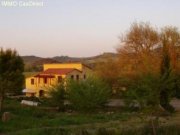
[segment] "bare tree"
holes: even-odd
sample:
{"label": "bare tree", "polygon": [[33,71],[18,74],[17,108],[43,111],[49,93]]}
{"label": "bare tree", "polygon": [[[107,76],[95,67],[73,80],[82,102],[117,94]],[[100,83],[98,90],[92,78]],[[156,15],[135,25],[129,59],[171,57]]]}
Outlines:
{"label": "bare tree", "polygon": [[119,64],[121,65],[123,74],[124,73],[135,74],[138,72],[148,72],[155,71],[158,69],[156,65],[160,63],[159,62],[157,55],[156,57],[157,54],[152,51],[153,50],[158,46],[160,40],[159,35],[157,30],[149,24],[147,23],[133,23],[130,29],[125,35],[125,36],[121,38],[121,41],[122,45],[117,49],[119,56]]}

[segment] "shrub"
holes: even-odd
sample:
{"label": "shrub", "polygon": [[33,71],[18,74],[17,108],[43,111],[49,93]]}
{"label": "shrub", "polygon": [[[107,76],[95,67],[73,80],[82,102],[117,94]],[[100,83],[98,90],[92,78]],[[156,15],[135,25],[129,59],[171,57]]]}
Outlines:
{"label": "shrub", "polygon": [[159,99],[158,80],[155,76],[151,75],[144,75],[137,78],[133,81],[131,83],[127,88],[127,91],[125,93],[125,100],[128,106],[131,107],[137,107],[141,109],[149,108],[150,107],[154,107],[159,105]]}
{"label": "shrub", "polygon": [[50,88],[49,89],[49,94],[48,92],[49,98],[47,98],[50,105],[53,106],[60,108],[58,109],[64,111],[65,107],[64,106],[65,95],[66,97],[64,82],[61,83],[56,85]]}
{"label": "shrub", "polygon": [[85,80],[77,81],[69,81],[67,89],[68,91],[68,98],[72,104],[74,108],[80,110],[85,111],[92,110],[96,108],[100,107],[106,103],[110,95],[110,89],[107,84],[102,81],[101,79],[93,77],[90,77]]}
{"label": "shrub", "polygon": [[38,98],[34,96],[30,97],[23,97],[18,99],[18,101],[25,100],[37,102],[40,102],[39,98]]}
{"label": "shrub", "polygon": [[173,96],[179,99],[180,99],[180,74],[178,73],[174,75],[174,94],[173,92],[174,95]]}
{"label": "shrub", "polygon": [[176,79],[173,74],[169,72],[168,74],[168,72],[166,73],[165,74],[161,76],[160,81],[160,87],[159,85],[160,91],[160,105],[168,112],[173,113],[175,111],[174,107],[170,104],[170,100],[171,102],[173,95],[174,97],[175,92],[179,90],[178,89],[176,90],[177,86]]}

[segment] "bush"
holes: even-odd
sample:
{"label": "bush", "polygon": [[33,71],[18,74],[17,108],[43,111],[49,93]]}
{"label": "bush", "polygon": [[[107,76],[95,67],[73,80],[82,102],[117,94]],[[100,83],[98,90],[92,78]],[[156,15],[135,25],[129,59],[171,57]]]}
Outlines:
{"label": "bush", "polygon": [[127,88],[127,91],[125,93],[125,100],[128,106],[131,107],[137,107],[141,109],[145,109],[150,107],[154,107],[159,105],[159,95],[158,84],[159,79],[152,75],[145,75],[137,78],[133,81],[131,83]]}
{"label": "bush", "polygon": [[68,98],[72,104],[74,108],[80,110],[85,111],[92,110],[96,108],[100,107],[106,103],[110,95],[110,89],[108,86],[108,85],[98,78],[92,77],[90,77],[85,80],[79,81],[69,81],[67,89],[68,91]]}
{"label": "bush", "polygon": [[175,74],[174,77],[174,95],[173,96],[179,99],[180,99],[180,74]]}
{"label": "bush", "polygon": [[38,98],[34,96],[30,97],[24,97],[17,99],[20,101],[25,100],[37,102],[40,102],[39,98]]}
{"label": "bush", "polygon": [[60,111],[61,109],[63,112],[65,108],[64,104],[65,96],[66,96],[64,82],[61,83],[50,88],[49,91],[48,96],[49,94],[49,98],[47,98],[48,102],[51,106],[58,107]]}
{"label": "bush", "polygon": [[176,79],[174,75],[169,71],[170,72],[167,72],[162,75],[161,74],[160,83],[160,87],[159,85],[160,91],[160,104],[166,111],[171,113],[175,112],[175,111],[174,107],[170,104],[170,102],[176,91],[177,85],[176,87],[177,83],[176,85]]}

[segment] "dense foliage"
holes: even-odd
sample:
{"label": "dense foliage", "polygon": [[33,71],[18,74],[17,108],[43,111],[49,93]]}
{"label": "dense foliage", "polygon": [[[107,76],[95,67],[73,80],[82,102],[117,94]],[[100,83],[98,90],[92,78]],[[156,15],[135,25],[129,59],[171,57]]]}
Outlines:
{"label": "dense foliage", "polygon": [[174,90],[174,97],[178,98],[179,100],[180,98],[180,75],[178,74],[177,73],[174,77],[174,83],[175,81]]}
{"label": "dense foliage", "polygon": [[93,77],[90,77],[85,80],[79,81],[70,81],[68,84],[67,88],[68,94],[68,98],[75,108],[79,110],[86,110],[86,111],[95,109],[99,107],[100,107],[106,103],[110,95],[110,90],[107,84],[105,83],[101,80],[97,78]]}
{"label": "dense foliage", "polygon": [[23,87],[24,78],[23,74],[24,68],[23,60],[21,58],[17,53],[18,52],[9,49],[5,50],[4,51],[1,47],[0,54],[0,112],[2,108],[2,105],[5,94],[9,92],[10,93],[18,94],[22,91]]}
{"label": "dense foliage", "polygon": [[[142,102],[147,102],[149,100],[153,101],[154,99],[156,102],[156,97],[159,97],[157,104],[162,106],[166,110],[170,112],[174,110],[170,104],[171,99],[175,96],[176,97],[180,97],[180,82],[179,84],[180,64],[179,58],[180,54],[180,34],[179,30],[175,27],[164,27],[160,30],[155,27],[152,27],[149,23],[145,23],[133,23],[130,28],[120,39],[120,45],[117,49],[117,53],[118,57],[113,63],[113,65],[109,62],[100,65],[101,68],[97,68],[97,72],[100,77],[109,82],[115,86],[117,90],[121,90],[123,87],[127,88],[126,98],[131,99],[134,101],[139,102],[139,104],[145,104]],[[125,85],[121,78],[127,78],[129,85],[125,86]],[[157,77],[154,78],[147,78],[146,74],[150,74]],[[141,105],[139,106],[145,106]]]}
{"label": "dense foliage", "polygon": [[158,87],[159,89],[158,82],[159,81],[158,78],[156,76],[149,74],[145,75],[143,75],[139,77],[138,77],[132,81],[131,82],[129,86],[128,86],[126,91],[125,94],[126,103],[127,103],[129,107],[137,107],[141,109],[143,109],[151,107],[157,107],[157,106],[159,103],[159,92]]}
{"label": "dense foliage", "polygon": [[168,111],[173,112],[174,110],[172,106],[170,104],[170,100],[174,92],[173,93],[173,88],[175,84],[174,79],[172,77],[172,71],[170,63],[171,62],[170,57],[169,49],[168,44],[169,46],[167,36],[166,38],[164,34],[163,37],[164,35],[163,40],[163,49],[162,54],[161,71],[161,77],[160,94],[160,103],[162,107]]}
{"label": "dense foliage", "polygon": [[66,95],[64,83],[63,82],[50,88],[49,89],[48,95],[49,97],[47,99],[50,105],[52,106],[59,107],[57,108],[61,111],[64,111],[65,107],[64,109],[64,102],[66,98]]}

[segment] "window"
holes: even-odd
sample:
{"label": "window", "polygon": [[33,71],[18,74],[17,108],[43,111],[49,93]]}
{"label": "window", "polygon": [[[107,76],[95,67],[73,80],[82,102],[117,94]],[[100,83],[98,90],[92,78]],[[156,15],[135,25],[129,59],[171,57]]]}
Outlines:
{"label": "window", "polygon": [[84,79],[86,79],[86,74],[84,74]]}
{"label": "window", "polygon": [[[39,97],[44,97],[45,93],[45,91],[44,90],[40,90],[39,93]],[[46,79],[47,79],[47,78],[46,77]]]}
{"label": "window", "polygon": [[34,85],[34,79],[31,79],[31,85]]}
{"label": "window", "polygon": [[79,75],[76,75],[76,79],[78,82],[79,78]]}
{"label": "window", "polygon": [[47,78],[44,78],[44,84],[47,84]]}
{"label": "window", "polygon": [[74,75],[71,75],[71,79],[74,80]]}
{"label": "window", "polygon": [[62,76],[58,76],[58,83],[62,82],[63,79]]}

